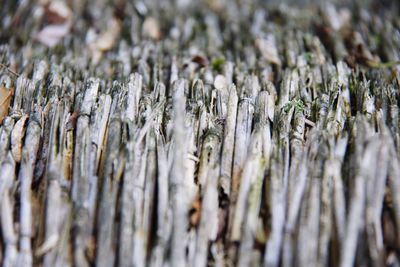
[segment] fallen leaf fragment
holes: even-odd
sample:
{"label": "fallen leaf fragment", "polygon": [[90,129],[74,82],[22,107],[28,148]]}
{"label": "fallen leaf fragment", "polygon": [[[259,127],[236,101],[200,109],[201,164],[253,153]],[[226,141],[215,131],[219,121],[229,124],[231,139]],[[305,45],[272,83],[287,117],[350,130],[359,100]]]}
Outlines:
{"label": "fallen leaf fragment", "polygon": [[65,2],[61,1],[53,1],[46,7],[45,16],[45,21],[50,24],[43,27],[40,32],[36,35],[36,39],[43,44],[47,46],[52,47],[59,43],[63,37],[64,37],[70,32],[72,25],[72,11]]}
{"label": "fallen leaf fragment", "polygon": [[200,67],[204,67],[209,64],[208,59],[204,56],[200,55],[196,55],[192,57],[191,61],[197,63]]}
{"label": "fallen leaf fragment", "polygon": [[9,108],[11,102],[11,98],[13,94],[14,90],[14,88],[8,89],[3,86],[1,86],[0,89],[0,124],[8,114]]}
{"label": "fallen leaf fragment", "polygon": [[72,11],[64,1],[51,1],[48,5],[45,10],[45,17],[46,21],[50,24],[61,24],[71,19],[72,15]]}

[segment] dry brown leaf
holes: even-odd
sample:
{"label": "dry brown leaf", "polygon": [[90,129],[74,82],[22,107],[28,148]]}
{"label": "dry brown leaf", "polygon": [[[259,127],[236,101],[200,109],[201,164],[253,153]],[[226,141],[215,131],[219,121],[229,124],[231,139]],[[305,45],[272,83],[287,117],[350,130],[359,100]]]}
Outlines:
{"label": "dry brown leaf", "polygon": [[197,63],[200,67],[204,67],[209,64],[209,62],[207,58],[207,57],[200,55],[196,55],[192,57],[191,61]]}
{"label": "dry brown leaf", "polygon": [[3,86],[1,86],[0,89],[0,124],[8,114],[9,108],[11,101],[12,96],[14,91],[14,88],[8,89]]}
{"label": "dry brown leaf", "polygon": [[45,15],[45,21],[50,24],[43,27],[40,32],[36,35],[36,39],[43,44],[47,46],[52,47],[59,43],[61,39],[67,35],[70,31],[72,26],[72,12],[65,2],[57,0],[59,1],[53,1],[46,6]]}
{"label": "dry brown leaf", "polygon": [[45,17],[46,21],[50,24],[60,24],[64,23],[72,18],[72,11],[64,1],[51,1],[50,4],[46,5],[45,13]]}

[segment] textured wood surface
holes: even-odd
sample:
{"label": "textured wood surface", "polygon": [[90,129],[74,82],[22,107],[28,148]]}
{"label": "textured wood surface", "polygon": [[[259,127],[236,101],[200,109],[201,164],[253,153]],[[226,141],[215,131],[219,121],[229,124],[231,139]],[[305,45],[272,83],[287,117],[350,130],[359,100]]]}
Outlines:
{"label": "textured wood surface", "polygon": [[0,12],[0,229],[0,261],[3,266],[157,266],[161,267],[210,266],[400,266],[400,130],[399,126],[400,80],[400,4],[396,1],[312,1],[272,3],[245,0],[159,1],[2,0]]}

